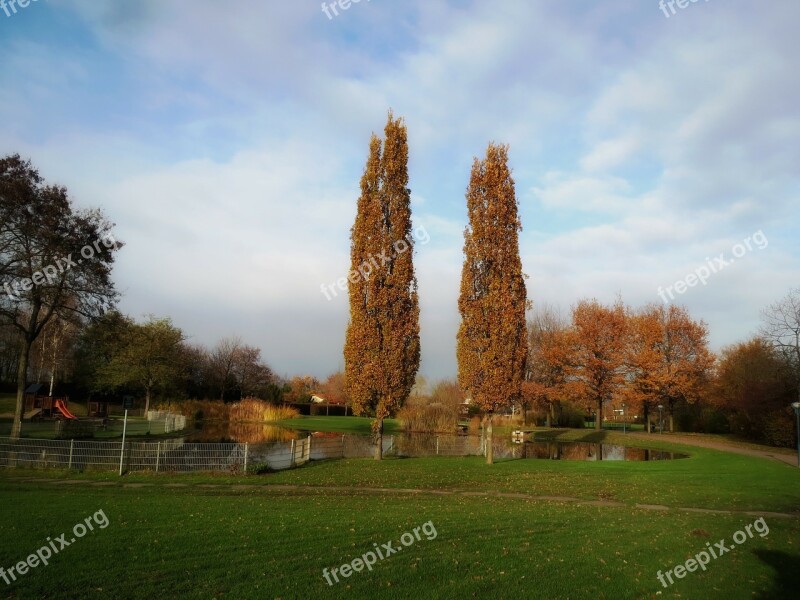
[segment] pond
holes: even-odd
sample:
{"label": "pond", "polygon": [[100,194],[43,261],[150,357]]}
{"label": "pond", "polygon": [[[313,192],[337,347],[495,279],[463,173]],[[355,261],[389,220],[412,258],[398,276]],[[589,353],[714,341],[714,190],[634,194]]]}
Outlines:
{"label": "pond", "polygon": [[[188,442],[228,442],[249,443],[251,452],[267,459],[293,443],[298,444],[310,438],[309,451],[311,461],[332,458],[354,458],[371,456],[372,448],[369,436],[365,435],[302,431],[259,423],[204,422],[200,428],[185,437]],[[652,461],[685,458],[686,454],[600,443],[547,441],[515,443],[510,437],[495,437],[493,445],[495,458],[538,459],[579,461]],[[483,455],[483,441],[479,435],[415,434],[400,433],[384,435],[384,454],[407,457]]]}

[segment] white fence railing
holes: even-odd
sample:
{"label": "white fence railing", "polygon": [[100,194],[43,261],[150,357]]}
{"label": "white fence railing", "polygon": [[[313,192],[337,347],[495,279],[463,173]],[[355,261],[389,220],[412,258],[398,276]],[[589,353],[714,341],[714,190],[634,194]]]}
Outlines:
{"label": "white fence railing", "polygon": [[[179,438],[150,441],[122,441],[20,439],[0,438],[0,468],[18,467],[118,471],[121,464],[123,471],[221,472],[276,471],[300,466],[314,460],[369,457],[374,452],[370,436],[330,434],[318,434],[296,439],[270,443],[195,443]],[[461,456],[483,454],[484,448],[480,438],[472,436],[429,435],[425,436],[389,435],[383,437],[383,450],[386,455],[409,456]],[[498,444],[496,453],[503,456],[503,448]],[[163,422],[163,417],[152,422]]]}
{"label": "white fence railing", "polygon": [[[154,422],[159,424],[163,424],[163,433],[169,433],[182,430],[186,428],[187,420],[186,416],[165,411],[147,411],[147,419],[150,423]],[[162,431],[157,432],[162,433]]]}
{"label": "white fence railing", "polygon": [[123,471],[151,471],[196,472],[211,471],[246,472],[248,467],[278,470],[299,466],[313,460],[344,457],[344,437],[314,439],[310,437],[271,444],[213,443],[199,443],[187,442],[182,439],[170,439],[150,442],[130,441],[112,441],[54,440],[0,438],[0,467],[18,467],[117,471],[122,464]]}

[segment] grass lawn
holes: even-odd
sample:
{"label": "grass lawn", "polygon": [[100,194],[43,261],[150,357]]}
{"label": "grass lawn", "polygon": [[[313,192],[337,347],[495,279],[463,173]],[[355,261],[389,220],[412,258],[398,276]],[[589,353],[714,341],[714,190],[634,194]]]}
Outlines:
{"label": "grass lawn", "polygon": [[[309,431],[322,431],[344,433],[370,434],[372,419],[368,417],[346,416],[301,416],[297,418],[282,420],[274,424],[288,428]],[[388,418],[384,420],[384,434],[401,433],[402,429],[397,419]]]}
{"label": "grass lawn", "polygon": [[[487,467],[479,457],[330,461],[263,476],[204,476],[79,474],[0,470],[0,500],[6,518],[0,520],[0,566],[10,567],[62,533],[100,509],[108,516],[110,526],[87,535],[52,558],[50,566],[39,566],[5,589],[7,598],[344,598],[504,598],[639,599],[643,598],[764,599],[795,598],[800,579],[800,469],[770,460],[695,448],[688,449],[665,443],[647,445],[690,451],[691,458],[673,461],[634,463],[509,460]],[[726,540],[760,517],[738,513],[704,513],[681,511],[678,507],[791,512],[795,517],[764,516],[770,535],[754,537],[666,589],[656,579],[656,572],[669,570],[716,542]],[[372,567],[329,587],[321,575],[391,540],[396,548],[403,533],[429,522],[437,530],[435,539],[422,538]],[[498,495],[496,491],[620,501],[623,505],[603,506]],[[369,492],[364,487],[428,489],[437,493]],[[646,510],[634,504],[666,504],[670,510]],[[19,481],[20,477],[37,477],[40,481]]]}
{"label": "grass lawn", "polygon": [[0,393],[0,414],[9,414],[13,415],[16,405],[16,394],[8,393]]}

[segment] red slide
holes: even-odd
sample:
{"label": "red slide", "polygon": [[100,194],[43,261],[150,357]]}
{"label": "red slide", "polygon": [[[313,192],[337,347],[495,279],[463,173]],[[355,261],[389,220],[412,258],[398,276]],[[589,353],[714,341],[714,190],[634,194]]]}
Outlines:
{"label": "red slide", "polygon": [[77,420],[76,416],[72,414],[64,404],[62,400],[57,400],[55,403],[55,408],[64,416],[69,419],[73,419]]}

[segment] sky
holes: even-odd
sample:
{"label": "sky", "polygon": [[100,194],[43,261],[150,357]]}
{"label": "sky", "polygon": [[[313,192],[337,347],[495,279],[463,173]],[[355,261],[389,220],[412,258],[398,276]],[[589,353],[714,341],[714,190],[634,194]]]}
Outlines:
{"label": "sky", "polygon": [[119,309],[134,317],[169,316],[194,343],[210,346],[232,334],[262,349],[262,356],[279,375],[310,374],[321,378],[343,367],[342,349],[348,316],[347,297],[321,291],[349,271],[349,238],[371,133],[381,134],[390,108],[407,123],[414,227],[425,232],[414,253],[421,307],[422,376],[434,380],[456,375],[457,304],[466,213],[465,193],[472,161],[492,142],[508,144],[522,223],[520,251],[533,306],[551,305],[566,315],[578,299],[593,298],[609,303],[619,296],[632,307],[667,301],[681,304],[708,324],[712,349],[746,339],[759,329],[759,311],[800,285],[800,83],[798,68],[800,5],[796,0],[703,0],[660,6],[658,0],[440,0],[363,0],[332,9],[318,0],[135,0],[35,0],[0,15],[0,155],[18,153],[31,160],[48,182],[66,186],[77,207],[102,207],[123,243],[113,277],[123,296]]}

